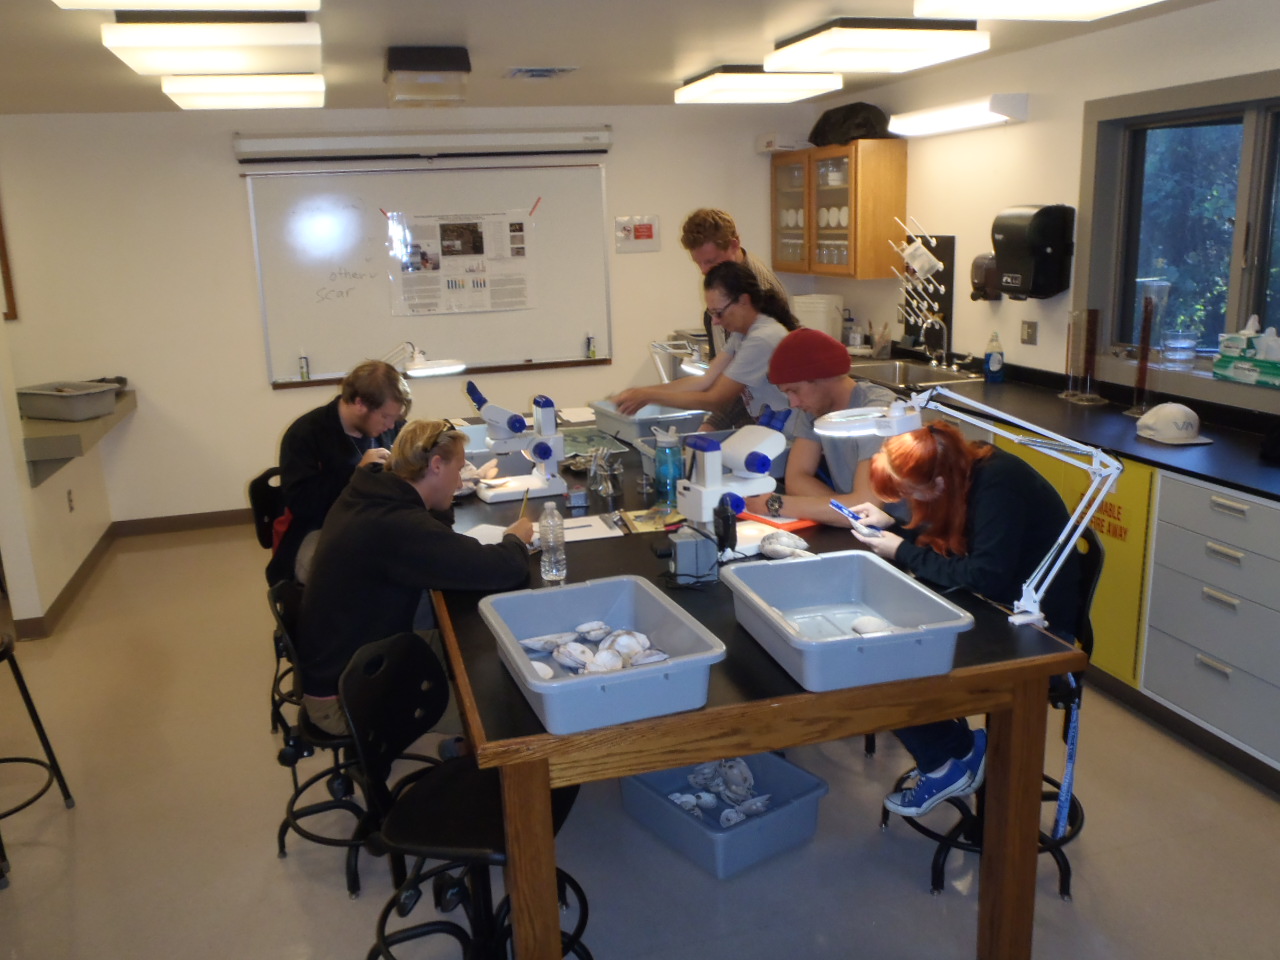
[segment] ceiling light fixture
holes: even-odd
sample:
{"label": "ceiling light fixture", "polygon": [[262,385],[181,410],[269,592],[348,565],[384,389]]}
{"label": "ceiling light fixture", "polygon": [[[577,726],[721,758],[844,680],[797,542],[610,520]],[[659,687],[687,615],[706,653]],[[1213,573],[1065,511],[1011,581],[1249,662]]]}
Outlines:
{"label": "ceiling light fixture", "polygon": [[318,11],[321,6],[321,0],[52,0],[56,5],[65,10],[108,10],[187,11]]}
{"label": "ceiling light fixture", "polygon": [[1025,121],[1027,116],[1028,94],[996,94],[976,100],[891,115],[888,128],[891,133],[906,137],[919,137]]}
{"label": "ceiling light fixture", "polygon": [[448,106],[457,105],[464,101],[471,65],[467,48],[459,46],[395,46],[387,48],[386,79],[390,107]]}
{"label": "ceiling light fixture", "polygon": [[1092,21],[1154,4],[1164,0],[914,0],[914,15],[924,17],[1005,20]]}
{"label": "ceiling light fixture", "polygon": [[987,51],[990,45],[990,33],[976,30],[976,22],[970,20],[859,18],[841,18],[775,44],[775,52],[765,57],[764,69],[771,72],[813,70],[829,70],[844,73],[901,73]]}
{"label": "ceiling light fixture", "polygon": [[687,80],[675,91],[674,98],[676,104],[701,103],[788,103],[842,89],[844,79],[837,73],[766,73],[761,66],[745,65],[724,65]]}
{"label": "ceiling light fixture", "polygon": [[319,24],[307,22],[255,22],[165,23],[120,22],[102,24],[102,43],[136,72],[142,75],[277,74],[319,73],[321,66],[321,38]]}
{"label": "ceiling light fixture", "polygon": [[325,100],[325,80],[320,74],[295,75],[224,75],[202,76],[164,76],[161,81],[162,92],[184,110],[200,110],[322,108]]}

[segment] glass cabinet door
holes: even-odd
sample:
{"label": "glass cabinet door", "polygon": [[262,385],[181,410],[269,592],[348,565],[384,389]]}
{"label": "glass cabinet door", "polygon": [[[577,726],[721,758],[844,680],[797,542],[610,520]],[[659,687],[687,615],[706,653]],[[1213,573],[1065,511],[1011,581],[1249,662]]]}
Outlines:
{"label": "glass cabinet door", "polygon": [[775,155],[772,166],[772,233],[773,239],[772,262],[774,269],[790,272],[807,272],[810,267],[808,234],[811,227],[807,204],[807,188],[808,166],[806,153],[791,153]]}
{"label": "glass cabinet door", "polygon": [[849,148],[838,148],[839,155],[816,156],[811,161],[814,184],[814,209],[812,215],[815,221],[810,268],[813,273],[847,275],[851,273],[850,247],[852,211],[851,206],[851,182],[852,176]]}

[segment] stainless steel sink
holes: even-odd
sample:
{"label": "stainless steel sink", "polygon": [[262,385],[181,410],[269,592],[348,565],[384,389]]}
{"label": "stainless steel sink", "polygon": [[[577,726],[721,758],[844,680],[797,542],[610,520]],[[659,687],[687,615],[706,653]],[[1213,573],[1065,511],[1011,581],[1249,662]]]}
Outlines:
{"label": "stainless steel sink", "polygon": [[900,360],[856,362],[851,366],[851,375],[890,387],[904,388],[923,387],[970,382],[980,379],[980,375],[950,370],[914,361]]}

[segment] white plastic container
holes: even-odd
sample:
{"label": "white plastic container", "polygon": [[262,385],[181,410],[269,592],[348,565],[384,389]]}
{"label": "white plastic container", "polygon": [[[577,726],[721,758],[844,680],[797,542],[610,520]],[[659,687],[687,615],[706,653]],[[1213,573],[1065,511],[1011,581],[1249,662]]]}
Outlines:
{"label": "white plastic container", "polygon": [[19,410],[22,416],[32,419],[46,419],[70,421],[81,421],[108,415],[114,411],[116,383],[64,381],[24,387],[17,390]]}
{"label": "white plastic container", "polygon": [[[725,566],[720,577],[733,592],[736,619],[803,688],[814,692],[948,673],[952,667],[957,634],[972,627],[973,616],[875,555],[860,549],[812,557]],[[889,622],[889,628],[863,634],[853,629],[854,620],[869,614]]]}
{"label": "white plastic container", "polygon": [[701,410],[688,410],[653,404],[646,404],[632,416],[620,413],[613,401],[603,400],[588,403],[595,413],[597,426],[605,433],[632,445],[640,438],[651,443],[653,439],[652,427],[667,429],[674,426],[679,434],[695,432],[707,413]]}
{"label": "white plastic container", "polygon": [[[706,704],[710,665],[725,658],[724,643],[647,580],[629,575],[563,585],[555,588],[528,589],[484,597],[479,604],[480,613],[496,637],[500,656],[544,726],[552,734],[565,734],[702,707]],[[520,639],[573,630],[578,624],[599,619],[616,629],[634,629],[647,634],[653,645],[670,654],[670,660],[604,673],[574,674],[545,655],[536,659],[554,671],[550,680],[541,678],[533,665],[534,658],[518,643]]]}
{"label": "white plastic container", "polygon": [[640,823],[700,867],[720,879],[731,877],[773,856],[808,842],[816,831],[819,801],[828,791],[828,783],[771,752],[743,758],[754,776],[756,795],[771,795],[768,810],[727,828],[719,826],[719,813],[724,805],[698,819],[668,799],[670,792],[692,793],[687,777],[694,767],[687,766],[620,779],[623,808]]}

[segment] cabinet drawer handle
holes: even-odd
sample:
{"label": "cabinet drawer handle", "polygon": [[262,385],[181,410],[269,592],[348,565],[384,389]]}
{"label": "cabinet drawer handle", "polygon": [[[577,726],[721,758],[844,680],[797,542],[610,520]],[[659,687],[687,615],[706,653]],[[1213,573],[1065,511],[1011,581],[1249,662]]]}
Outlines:
{"label": "cabinet drawer handle", "polygon": [[1248,505],[1211,494],[1210,501],[1213,509],[1242,518],[1246,516],[1249,508]]}
{"label": "cabinet drawer handle", "polygon": [[1234,611],[1238,609],[1239,599],[1217,590],[1209,587],[1202,587],[1202,595],[1205,599],[1210,600],[1229,608]]}
{"label": "cabinet drawer handle", "polygon": [[1206,541],[1206,551],[1211,555],[1224,560],[1240,565],[1245,556],[1244,552],[1210,541]]}
{"label": "cabinet drawer handle", "polygon": [[1213,670],[1229,678],[1234,670],[1231,667],[1215,659],[1203,654],[1197,653],[1195,657],[1196,662],[1200,665]]}

